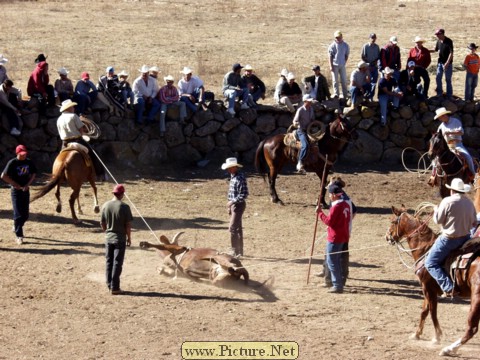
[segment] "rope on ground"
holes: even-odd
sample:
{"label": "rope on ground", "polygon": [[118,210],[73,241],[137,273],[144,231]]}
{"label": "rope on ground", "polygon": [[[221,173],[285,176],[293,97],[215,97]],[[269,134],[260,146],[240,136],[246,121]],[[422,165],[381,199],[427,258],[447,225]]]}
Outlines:
{"label": "rope on ground", "polygon": [[[428,167],[425,160],[425,156],[428,155],[428,152],[422,153],[416,149],[412,147],[407,147],[402,150],[402,154],[401,158],[402,160],[402,164],[407,172],[416,173],[418,174],[418,176],[424,175],[429,173],[432,166],[432,162]],[[408,150],[413,150],[418,153],[420,157],[417,164],[417,169],[411,169],[406,165],[405,158],[405,152]],[[423,167],[420,167],[422,162]]]}

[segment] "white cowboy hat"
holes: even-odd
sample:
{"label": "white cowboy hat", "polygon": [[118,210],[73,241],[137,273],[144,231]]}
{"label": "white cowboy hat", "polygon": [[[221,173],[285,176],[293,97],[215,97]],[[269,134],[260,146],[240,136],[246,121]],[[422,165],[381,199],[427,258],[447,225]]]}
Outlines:
{"label": "white cowboy hat", "polygon": [[185,75],[190,74],[193,72],[191,68],[187,67],[184,67],[182,71],[179,72],[183,74]]}
{"label": "white cowboy hat", "polygon": [[252,66],[249,64],[248,64],[244,66],[244,70],[252,71],[254,70]]}
{"label": "white cowboy hat", "polygon": [[174,81],[174,77],[171,75],[167,75],[169,76],[164,77],[164,81],[166,82],[171,81],[173,82]]}
{"label": "white cowboy hat", "polygon": [[421,42],[422,43],[426,41],[421,37],[419,36],[416,36],[414,40],[415,43],[417,43]]}
{"label": "white cowboy hat", "polygon": [[295,77],[294,73],[290,72],[289,72],[286,77],[288,81],[289,80],[294,80],[295,78]]}
{"label": "white cowboy hat", "polygon": [[60,112],[62,112],[71,107],[77,105],[77,103],[72,101],[71,99],[66,99],[68,100],[63,101],[60,108]]}
{"label": "white cowboy hat", "polygon": [[62,67],[57,70],[58,74],[62,75],[66,75],[70,72],[64,67]]}
{"label": "white cowboy hat", "polygon": [[436,109],[436,116],[435,114],[434,120],[435,120],[442,116],[447,114],[451,114],[452,113],[445,108],[446,107],[443,107]]}
{"label": "white cowboy hat", "polygon": [[139,68],[138,70],[139,72],[144,73],[148,73],[150,69],[147,65],[143,65],[140,70]]}
{"label": "white cowboy hat", "polygon": [[388,67],[384,67],[386,68],[382,71],[384,74],[393,74],[394,72],[394,70]]}
{"label": "white cowboy hat", "polygon": [[466,193],[470,192],[471,188],[471,186],[467,184],[464,184],[463,180],[459,178],[454,178],[451,182],[451,184],[450,185],[446,184],[445,186],[449,189],[451,189],[459,192]]}
{"label": "white cowboy hat", "polygon": [[367,67],[370,65],[367,62],[361,61],[357,64],[358,69],[362,69]]}
{"label": "white cowboy hat", "polygon": [[7,60],[3,55],[4,54],[0,54],[0,64],[6,64],[4,63],[8,62],[8,58]]}
{"label": "white cowboy hat", "polygon": [[314,100],[312,96],[309,94],[304,94],[302,100],[305,102],[312,102]]}
{"label": "white cowboy hat", "polygon": [[150,67],[149,71],[152,72],[156,72],[156,73],[160,72],[160,70],[157,66],[153,66],[151,67]]}
{"label": "white cowboy hat", "polygon": [[282,76],[287,77],[288,73],[289,73],[287,69],[285,67],[284,70],[283,68],[279,74],[279,76]]}
{"label": "white cowboy hat", "polygon": [[129,75],[127,71],[126,70],[122,70],[118,75],[118,77],[128,77]]}
{"label": "white cowboy hat", "polygon": [[225,170],[232,167],[243,167],[242,165],[237,162],[237,158],[235,157],[230,157],[232,158],[227,158],[224,164],[223,163],[221,167],[223,171],[224,170]]}

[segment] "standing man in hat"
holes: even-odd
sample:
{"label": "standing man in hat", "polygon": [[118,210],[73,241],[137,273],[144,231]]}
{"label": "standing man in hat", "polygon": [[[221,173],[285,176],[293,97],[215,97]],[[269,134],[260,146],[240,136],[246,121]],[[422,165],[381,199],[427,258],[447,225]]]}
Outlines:
{"label": "standing man in hat", "polygon": [[351,96],[351,105],[353,109],[361,103],[362,98],[369,99],[373,97],[372,90],[372,85],[368,69],[370,64],[362,60],[357,65],[357,69],[351,72],[350,83],[350,87],[349,91]]}
{"label": "standing man in hat", "polygon": [[185,102],[180,101],[179,93],[177,89],[174,85],[174,80],[173,76],[169,75],[163,78],[166,84],[160,88],[157,98],[161,104],[160,127],[160,136],[163,137],[166,130],[165,121],[166,116],[168,108],[172,106],[177,106],[179,109],[179,122],[182,126],[185,122],[186,115],[186,106]]}
{"label": "standing man in hat", "polygon": [[337,30],[334,34],[334,41],[329,45],[328,49],[330,69],[332,76],[333,88],[335,97],[339,98],[339,77],[341,84],[343,97],[346,101],[348,93],[347,80],[346,66],[349,56],[350,49],[348,44],[343,40],[343,35],[341,31]]}
{"label": "standing man in hat", "polygon": [[464,156],[473,177],[475,174],[475,168],[472,157],[466,148],[463,144],[462,139],[464,132],[462,124],[460,120],[452,116],[448,115],[452,113],[443,107],[436,110],[436,114],[434,120],[438,119],[441,123],[437,131],[443,135],[447,143],[450,150],[460,152]]}
{"label": "standing man in hat", "polygon": [[308,134],[307,132],[309,124],[314,121],[315,117],[314,111],[312,106],[313,98],[309,94],[303,95],[303,105],[298,108],[294,117],[293,122],[293,126],[297,129],[296,132],[297,136],[300,140],[301,144],[301,148],[298,154],[298,162],[296,167],[298,172],[303,174],[305,173],[304,164],[304,160],[307,154],[309,141],[308,140]]}
{"label": "standing man in hat", "polygon": [[266,88],[264,82],[255,74],[253,67],[248,63],[244,68],[244,74],[242,78],[249,92],[249,105],[256,108],[257,102],[260,98],[265,100],[265,96]]}
{"label": "standing man in hat", "polygon": [[380,54],[380,58],[379,62],[380,66],[380,70],[383,72],[387,67],[394,71],[393,73],[393,77],[398,83],[401,67],[401,58],[400,49],[398,46],[398,41],[396,36],[392,36],[387,44],[381,49]]}
{"label": "standing man in hat", "polygon": [[344,285],[344,278],[342,266],[342,252],[345,243],[348,243],[350,235],[351,208],[347,201],[342,199],[343,189],[337,184],[328,185],[328,193],[331,201],[331,205],[328,216],[323,212],[321,203],[316,208],[318,217],[327,227],[327,235],[326,256],[328,268],[331,274],[332,286],[328,291],[330,293],[342,293]]}
{"label": "standing man in hat", "polygon": [[436,92],[437,96],[443,96],[443,91],[442,78],[445,73],[446,91],[446,95],[449,100],[453,94],[452,80],[453,68],[452,64],[453,62],[453,51],[454,53],[453,41],[449,38],[445,36],[445,29],[440,28],[435,31],[437,38],[436,46],[434,50],[430,50],[430,52],[438,52],[438,61],[436,75]]}
{"label": "standing man in hat", "polygon": [[375,94],[376,86],[378,78],[378,61],[380,57],[380,48],[376,41],[377,37],[375,33],[371,33],[369,36],[369,42],[364,44],[362,48],[361,57],[363,61],[369,64],[370,81],[372,85],[371,88],[371,95],[370,100],[372,100]]}
{"label": "standing man in hat", "polygon": [[243,166],[238,163],[236,157],[226,159],[225,163],[221,165],[222,170],[226,170],[230,175],[230,182],[228,194],[227,210],[230,217],[230,223],[229,227],[231,242],[230,254],[234,256],[243,256],[244,252],[243,245],[243,232],[242,217],[246,207],[246,200],[249,194],[246,178],[244,174],[238,170]]}
{"label": "standing man in hat", "polygon": [[188,67],[184,67],[180,73],[182,74],[182,78],[177,82],[178,90],[180,97],[180,101],[184,102],[189,109],[194,113],[198,110],[197,109],[196,103],[202,106],[205,111],[207,108],[205,104],[205,93],[204,82],[197,76],[193,76],[192,73],[193,73],[192,69]]}
{"label": "standing man in hat", "polygon": [[23,240],[24,236],[23,227],[29,217],[30,187],[36,176],[37,170],[33,161],[27,158],[27,148],[23,145],[18,145],[16,148],[16,157],[10,160],[7,164],[1,175],[1,179],[10,185],[11,189],[11,196],[13,208],[14,227],[13,227],[16,237],[16,241],[19,245],[23,244]]}
{"label": "standing man in hat", "polygon": [[156,98],[159,90],[157,80],[149,75],[149,68],[147,65],[143,65],[141,69],[137,70],[142,74],[135,79],[132,86],[135,97],[136,124],[143,124],[143,114],[146,108],[149,109],[147,117],[147,123],[153,123],[156,115],[160,110],[161,104]]}
{"label": "standing man in hat", "polygon": [[469,192],[471,187],[458,178],[454,178],[450,184],[445,186],[450,189],[450,196],[444,198],[439,205],[434,207],[433,219],[435,223],[441,226],[441,233],[434,243],[425,260],[425,267],[430,274],[437,282],[446,295],[450,296],[454,296],[454,284],[443,268],[443,262],[453,250],[460,248],[466,241],[470,239],[470,232],[471,228],[477,225],[476,214],[475,208],[473,202],[464,194]]}
{"label": "standing man in hat", "polygon": [[480,67],[480,61],[479,56],[476,52],[478,46],[474,43],[470,43],[467,48],[471,51],[465,58],[463,64],[466,70],[465,93],[465,101],[473,101],[475,92],[478,82],[478,75]]}
{"label": "standing man in hat", "polygon": [[75,93],[73,99],[77,103],[76,110],[76,114],[80,115],[84,114],[87,108],[96,100],[98,95],[98,91],[94,84],[91,80],[88,72],[82,72],[81,76],[81,80],[76,83],[75,89]]}
{"label": "standing man in hat", "polygon": [[422,69],[427,69],[431,62],[431,58],[430,51],[422,45],[426,41],[422,37],[416,36],[414,40],[415,46],[410,49],[408,57],[407,62],[414,61],[417,66],[424,68]]}
{"label": "standing man in hat", "polygon": [[126,248],[131,245],[131,225],[133,218],[129,205],[121,201],[124,197],[125,189],[123,185],[117,184],[113,190],[113,199],[107,202],[102,206],[101,215],[101,227],[105,233],[106,247],[106,283],[109,290],[112,295],[118,295],[122,293],[120,286],[120,278],[122,271]]}
{"label": "standing man in hat", "polygon": [[228,112],[233,116],[235,115],[235,111],[234,107],[236,98],[239,97],[242,102],[241,109],[249,109],[248,101],[249,99],[249,92],[247,88],[245,83],[240,74],[243,67],[239,63],[235,63],[232,67],[232,70],[225,75],[223,80],[223,84],[222,91],[225,97],[228,101]]}
{"label": "standing man in hat", "polygon": [[312,68],[314,75],[306,77],[303,80],[307,93],[309,93],[312,98],[319,102],[329,99],[331,95],[329,89],[328,83],[326,78],[321,74],[319,65],[314,65]]}

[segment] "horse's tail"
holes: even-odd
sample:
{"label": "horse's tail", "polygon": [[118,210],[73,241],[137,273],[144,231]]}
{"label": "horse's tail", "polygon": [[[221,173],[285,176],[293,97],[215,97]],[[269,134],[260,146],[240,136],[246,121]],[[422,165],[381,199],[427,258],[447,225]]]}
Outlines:
{"label": "horse's tail", "polygon": [[58,168],[54,174],[52,174],[51,178],[46,184],[39,188],[37,192],[32,196],[31,201],[32,202],[42,197],[52,190],[53,188],[59,184],[62,179],[62,176],[66,166],[65,162],[62,162],[61,166]]}
{"label": "horse's tail", "polygon": [[257,172],[259,172],[262,176],[265,181],[265,176],[267,172],[266,167],[266,161],[264,153],[264,150],[265,140],[262,140],[259,144],[256,151],[255,158],[255,165]]}

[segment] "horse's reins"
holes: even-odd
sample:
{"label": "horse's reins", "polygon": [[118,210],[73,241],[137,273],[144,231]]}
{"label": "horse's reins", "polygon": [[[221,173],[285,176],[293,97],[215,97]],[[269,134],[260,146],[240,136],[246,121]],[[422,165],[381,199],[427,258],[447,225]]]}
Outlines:
{"label": "horse's reins", "polygon": [[[332,138],[338,140],[342,142],[351,143],[353,143],[353,141],[336,136],[331,133],[331,131],[330,130],[329,134]],[[345,132],[345,127],[341,121],[339,122],[343,132],[344,130]],[[356,129],[352,129],[352,130],[347,132],[351,137],[351,133]]]}

